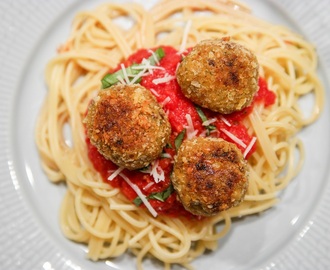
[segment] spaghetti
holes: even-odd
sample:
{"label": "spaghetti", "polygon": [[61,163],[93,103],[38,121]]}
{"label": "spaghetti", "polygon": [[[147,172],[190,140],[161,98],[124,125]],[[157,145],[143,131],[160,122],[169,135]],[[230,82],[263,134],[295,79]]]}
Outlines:
{"label": "spaghetti", "polygon": [[[287,29],[260,20],[251,14],[248,7],[235,1],[215,0],[191,0],[187,1],[163,0],[148,11],[136,4],[104,4],[91,11],[78,12],[73,22],[71,34],[65,44],[59,48],[57,56],[50,61],[46,69],[46,80],[50,90],[41,110],[36,128],[36,141],[40,154],[43,168],[51,182],[66,181],[67,192],[61,206],[60,221],[63,232],[70,240],[88,244],[88,257],[93,260],[118,257],[129,250],[136,255],[138,268],[142,270],[142,260],[149,255],[163,262],[167,270],[174,262],[190,269],[190,262],[208,250],[216,250],[219,239],[229,231],[232,218],[261,212],[273,206],[277,201],[277,193],[285,188],[301,169],[304,158],[303,143],[295,136],[299,130],[315,121],[322,110],[323,90],[316,73],[317,57],[312,45]],[[147,211],[132,204],[119,190],[105,183],[88,158],[83,121],[88,104],[100,88],[100,81],[103,76],[134,52],[141,48],[151,48],[168,44],[181,52],[204,39],[217,38],[229,35],[232,40],[244,45],[256,54],[260,67],[259,73],[266,81],[269,88],[277,94],[276,104],[270,106],[256,105],[251,113],[244,121],[249,133],[255,137],[256,150],[248,159],[250,177],[248,190],[244,200],[238,207],[232,208],[217,215],[197,222],[181,218],[171,218],[161,215],[155,218]],[[300,107],[300,98],[307,95],[313,95],[313,108],[307,117]],[[122,18],[133,23],[129,26],[120,24]]]}

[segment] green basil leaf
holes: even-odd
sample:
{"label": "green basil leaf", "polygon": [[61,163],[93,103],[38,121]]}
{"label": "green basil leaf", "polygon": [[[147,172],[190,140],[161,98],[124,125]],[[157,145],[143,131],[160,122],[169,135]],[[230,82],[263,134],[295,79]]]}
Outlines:
{"label": "green basil leaf", "polygon": [[158,200],[162,202],[166,202],[165,201],[172,193],[174,189],[172,185],[169,185],[169,187],[163,191],[162,192],[158,192],[152,193],[148,196],[148,199],[154,199]]}
{"label": "green basil leaf", "polygon": [[[165,55],[165,50],[164,52],[163,48],[159,47],[161,48],[156,49],[154,53],[158,61],[160,61]],[[148,62],[149,61],[151,65],[155,65],[156,63],[155,59],[153,55],[152,55],[148,58]]]}
{"label": "green basil leaf", "polygon": [[174,189],[173,185],[171,183],[170,185],[163,193],[163,199],[165,200],[173,193]]}
{"label": "green basil leaf", "polygon": [[[154,199],[163,202],[165,202],[168,197],[172,194],[174,190],[173,185],[170,184],[167,189],[163,190],[165,191],[151,193],[150,195],[146,197],[149,201],[149,199]],[[142,201],[140,197],[138,195],[133,201],[133,202],[136,206],[140,206],[142,203]]]}
{"label": "green basil leaf", "polygon": [[186,129],[183,129],[177,136],[175,139],[175,143],[174,141],[176,150],[177,152],[178,150],[181,145],[186,133]]}
{"label": "green basil leaf", "polygon": [[166,152],[160,154],[160,158],[169,158]]}
{"label": "green basil leaf", "polygon": [[[202,110],[199,106],[195,106],[197,112],[199,116],[200,117],[202,122],[204,122],[208,120],[208,119]],[[211,131],[216,129],[217,128],[213,125],[207,125],[209,126],[205,126],[206,130],[207,137],[208,136],[209,136]]]}
{"label": "green basil leaf", "polygon": [[[108,74],[103,77],[101,81],[102,85],[102,89],[105,89],[119,82],[118,77],[120,77],[124,79],[124,73],[122,69],[121,69],[116,72],[111,74]],[[125,69],[128,76],[133,76],[133,77],[139,73],[141,71],[137,69],[134,69],[132,68],[138,66],[138,64],[133,64]],[[137,83],[141,81],[141,78],[140,78],[136,81]],[[134,78],[130,77],[128,78],[131,80]]]}
{"label": "green basil leaf", "polygon": [[208,120],[206,116],[202,110],[199,106],[195,106],[197,112],[203,123],[204,122]]}
{"label": "green basil leaf", "polygon": [[133,201],[133,202],[136,206],[140,206],[142,203],[142,201],[140,197],[138,195]]}
{"label": "green basil leaf", "polygon": [[[102,89],[104,89],[108,88],[113,85],[118,83],[119,82],[118,77],[124,78],[124,73],[122,69],[121,69],[111,74],[106,74],[101,80],[102,85]],[[134,67],[141,65],[139,64],[134,64],[124,69],[126,72],[128,76],[136,76],[142,70],[131,68]],[[158,48],[154,53],[158,61],[160,61],[165,55],[163,48]],[[148,59],[151,65],[155,65],[156,61],[153,55],[151,55]],[[142,78],[140,78],[135,82],[137,83],[141,82]],[[134,79],[131,77],[129,77],[129,81],[130,80]]]}
{"label": "green basil leaf", "polygon": [[110,86],[115,84],[119,81],[118,80],[116,77],[116,73],[112,74],[109,74],[105,75],[101,81],[102,85],[102,89],[104,89],[110,87]]}
{"label": "green basil leaf", "polygon": [[209,136],[211,131],[216,130],[216,127],[213,125],[209,125],[204,128],[206,128],[206,132],[207,136]]}
{"label": "green basil leaf", "polygon": [[166,148],[173,149],[173,147],[171,143],[169,142],[168,142],[165,147]]}

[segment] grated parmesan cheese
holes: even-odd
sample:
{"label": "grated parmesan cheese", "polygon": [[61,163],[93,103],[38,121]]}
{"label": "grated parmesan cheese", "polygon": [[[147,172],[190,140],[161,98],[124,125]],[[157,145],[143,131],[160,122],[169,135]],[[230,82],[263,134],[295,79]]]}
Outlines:
{"label": "grated parmesan cheese", "polygon": [[155,61],[156,64],[159,64],[158,58],[157,57],[155,53],[153,53],[155,52],[149,49],[148,52],[151,53],[152,56]]}
{"label": "grated parmesan cheese", "polygon": [[178,69],[180,65],[180,62],[179,62],[176,67],[175,74],[176,74]]}
{"label": "grated parmesan cheese", "polygon": [[186,114],[185,116],[187,121],[188,126],[184,126],[184,128],[186,128],[187,135],[187,139],[190,139],[196,136],[198,132],[198,130],[195,130],[192,119],[190,114]]}
{"label": "grated parmesan cheese", "polygon": [[127,85],[128,83],[129,85],[129,80],[127,72],[125,67],[123,63],[121,63],[121,68],[123,72],[124,78],[123,78]]}
{"label": "grated parmesan cheese", "polygon": [[154,182],[150,182],[145,186],[144,185],[143,190],[147,190],[156,183]]}
{"label": "grated parmesan cheese", "polygon": [[152,206],[140,189],[137,185],[131,182],[129,178],[124,175],[124,174],[121,173],[119,174],[126,182],[136,193],[140,198],[146,207],[152,215],[153,217],[157,217],[158,213],[156,211]]}
{"label": "grated parmesan cheese", "polygon": [[159,97],[160,96],[158,92],[156,92],[156,90],[152,88],[148,89],[151,91],[154,96]]}
{"label": "grated parmesan cheese", "polygon": [[147,69],[144,69],[136,75],[129,84],[133,84],[139,79],[142,77],[146,70]]}
{"label": "grated parmesan cheese", "polygon": [[150,61],[144,58],[141,63],[141,64],[137,66],[133,66],[132,69],[138,70],[140,69],[144,69],[149,70],[147,71],[151,74],[153,74],[153,70],[157,69],[160,70],[165,70],[165,68],[160,66],[155,66],[150,64]]}
{"label": "grated parmesan cheese", "polygon": [[163,107],[171,101],[171,98],[170,97],[166,97],[161,103],[162,107]]}
{"label": "grated parmesan cheese", "polygon": [[120,174],[124,169],[124,167],[119,167],[117,170],[113,171],[113,172],[108,178],[108,180],[112,181],[112,180]]}
{"label": "grated parmesan cheese", "polygon": [[220,118],[227,126],[231,126],[230,122],[224,117],[222,115]]}
{"label": "grated parmesan cheese", "polygon": [[167,73],[166,73],[164,77],[160,78],[153,79],[152,83],[153,82],[156,85],[169,82],[177,78],[174,76],[172,76]]}
{"label": "grated parmesan cheese", "polygon": [[172,159],[172,156],[168,153],[162,153],[161,156],[163,158],[167,158]]}
{"label": "grated parmesan cheese", "polygon": [[209,134],[215,134],[216,137],[219,137],[219,131],[216,129],[209,131],[209,133],[208,135],[208,131],[206,130],[202,131],[199,135],[201,137],[205,137],[209,136]]}
{"label": "grated parmesan cheese", "polygon": [[252,148],[255,143],[257,139],[256,137],[253,137],[250,142],[246,149],[245,150],[243,154],[244,158],[245,158]]}
{"label": "grated parmesan cheese", "polygon": [[[134,75],[132,74],[128,74],[123,64],[121,64],[121,67],[124,77],[123,79],[121,76],[117,76],[118,81],[123,84],[126,84],[131,85],[135,83],[142,77],[151,74],[153,74],[153,70],[156,69],[164,70],[164,68],[162,67],[150,65],[150,61],[144,58],[142,61],[142,64],[141,64],[137,66],[132,66],[131,68],[135,70],[141,70],[138,74]],[[131,81],[129,79],[130,77],[133,78]]]}
{"label": "grated parmesan cheese", "polygon": [[244,148],[246,148],[247,147],[245,143],[241,140],[238,138],[233,134],[227,130],[226,129],[222,129],[220,130],[224,133],[236,143]]}
{"label": "grated parmesan cheese", "polygon": [[150,174],[154,179],[155,182],[158,183],[165,180],[165,175],[163,170],[159,165],[159,163],[157,159],[156,161],[152,162],[152,166]]}
{"label": "grated parmesan cheese", "polygon": [[126,84],[126,83],[121,76],[118,76],[116,77],[118,81],[122,84]]}
{"label": "grated parmesan cheese", "polygon": [[209,119],[203,122],[202,125],[204,126],[208,126],[213,123],[217,121],[217,119],[216,118],[213,118]]}

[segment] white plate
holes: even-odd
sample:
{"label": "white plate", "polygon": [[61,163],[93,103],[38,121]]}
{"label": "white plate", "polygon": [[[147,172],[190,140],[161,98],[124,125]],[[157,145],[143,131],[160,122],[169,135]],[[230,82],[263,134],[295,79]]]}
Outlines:
{"label": "white plate", "polygon": [[[0,269],[108,269],[135,269],[134,257],[127,255],[113,261],[115,265],[105,262],[92,263],[85,258],[85,247],[67,240],[60,232],[58,219],[59,205],[66,187],[51,184],[42,172],[34,141],[34,128],[37,115],[46,91],[43,74],[46,63],[55,54],[57,46],[67,38],[71,21],[76,11],[95,6],[102,1],[54,0],[43,1],[35,0],[0,0],[0,9],[0,177]],[[330,262],[330,192],[328,163],[330,150],[329,140],[330,136],[329,101],[327,98],[325,111],[320,119],[310,127],[299,133],[306,146],[306,162],[303,170],[285,192],[281,196],[281,202],[274,208],[258,216],[247,217],[234,223],[233,228],[226,238],[221,241],[219,249],[215,252],[206,254],[194,262],[196,269],[206,269],[215,265],[220,269],[328,269]],[[246,0],[257,15],[275,23],[284,24],[303,34],[316,45],[321,60],[320,73],[328,95],[330,88],[325,78],[330,77],[330,24],[328,0]],[[152,5],[156,0],[135,0],[148,6]],[[149,261],[146,269],[155,269],[161,267]]]}

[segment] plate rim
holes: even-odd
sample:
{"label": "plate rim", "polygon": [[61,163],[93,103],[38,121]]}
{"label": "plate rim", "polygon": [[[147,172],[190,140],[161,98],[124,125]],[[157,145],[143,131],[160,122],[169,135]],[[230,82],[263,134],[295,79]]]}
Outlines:
{"label": "plate rim", "polygon": [[[3,181],[0,185],[0,209],[1,223],[0,230],[3,236],[2,242],[6,242],[5,236],[9,231],[9,235],[16,235],[16,241],[26,245],[27,240],[25,235],[17,233],[17,229],[23,226],[31,228],[26,233],[31,234],[29,241],[34,241],[41,235],[45,236],[44,232],[38,227],[37,220],[32,214],[24,203],[19,183],[13,166],[14,158],[10,150],[11,138],[15,131],[11,128],[9,120],[15,114],[14,103],[17,93],[8,91],[1,91],[0,105],[4,118],[0,124],[5,127],[0,130],[0,146],[4,151],[0,158],[0,174],[4,180],[9,177],[10,181]],[[325,246],[329,251],[330,235],[323,215],[330,214],[330,187],[329,180],[318,203],[314,206],[315,210],[308,221],[292,243],[281,252],[273,259],[259,269],[286,269],[283,261],[291,262],[294,255],[295,261],[291,263],[304,268],[317,263],[330,263],[330,256],[323,251]],[[292,13],[292,17],[297,21],[306,21],[303,31],[310,39],[314,40],[320,55],[320,64],[326,75],[327,84],[329,85],[330,71],[330,38],[317,36],[312,25],[318,22],[322,25],[329,21],[323,15],[327,15],[326,0],[320,1],[315,0],[305,1],[307,7],[303,13],[299,7],[301,0],[268,0],[278,6],[289,9]],[[8,52],[5,47],[9,44],[2,43],[1,47],[0,59],[4,59],[4,64],[17,74],[21,74],[25,69],[24,65],[15,66],[10,61],[13,51],[17,51],[21,57],[20,62],[24,63],[30,58],[33,51],[49,26],[53,24],[64,11],[68,8],[66,0],[52,0],[42,4],[37,1],[29,0],[30,6],[23,0],[18,0],[15,4],[29,6],[24,16],[35,11],[35,5],[40,5],[39,10],[46,10],[45,14],[39,13],[35,20],[47,21],[48,24],[40,25],[34,32],[30,42],[23,48],[16,43]],[[24,267],[34,268],[39,262],[26,259],[33,257],[33,250],[24,247],[25,256],[15,255],[9,243],[0,247],[1,252],[0,261],[5,266],[12,267],[12,263],[18,267],[24,263]],[[48,265],[56,269],[74,269],[74,265],[64,264],[71,259],[64,257],[51,242],[49,238],[45,239],[51,250],[41,251],[39,256],[43,256],[43,268],[47,269]],[[11,28],[10,21],[11,9],[1,24],[5,29],[0,30],[0,37],[9,37],[15,31]],[[0,89],[17,89],[19,82],[8,81],[0,74]],[[306,247],[311,247],[315,250],[320,252],[318,256],[314,253],[313,257],[308,256],[308,261],[306,265]],[[7,205],[6,201],[14,192],[20,205]],[[0,9],[4,13],[10,5],[10,0],[6,0],[0,3]],[[15,224],[11,224],[7,219],[9,214],[14,219],[20,220]],[[23,219],[19,213],[23,209],[26,213]],[[24,24],[23,17],[17,23]],[[300,261],[305,261],[304,265],[296,264]],[[316,237],[321,241],[315,242]],[[297,249],[301,254],[297,256]],[[75,1],[69,2],[72,6]],[[7,260],[11,255],[11,261]],[[325,237],[320,238],[320,234]],[[54,253],[49,255],[50,251]],[[26,28],[30,27],[26,24]]]}

